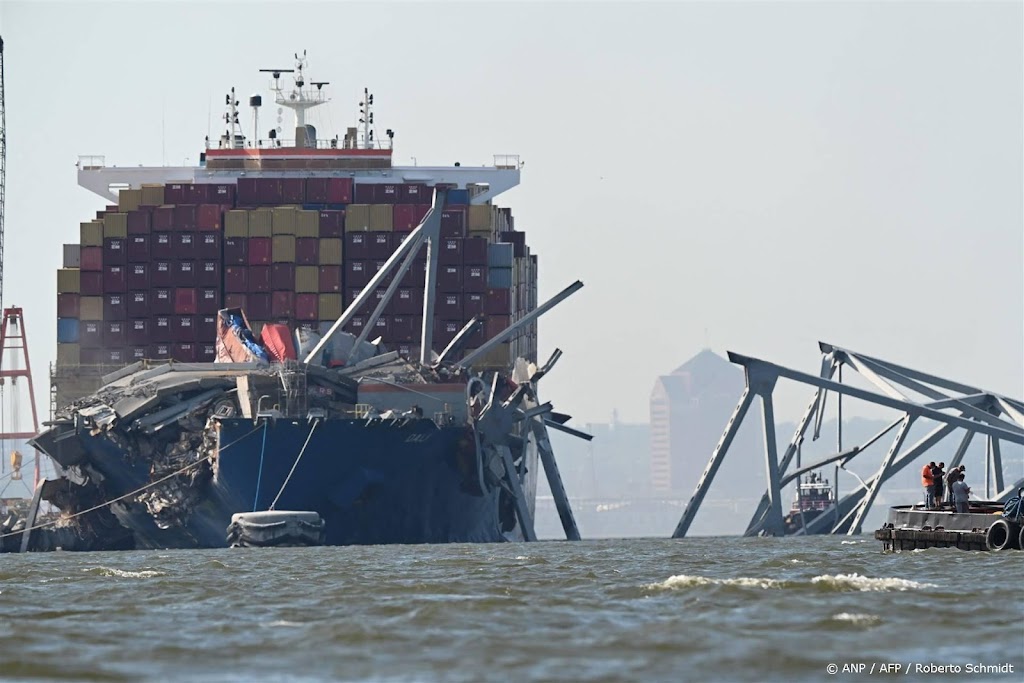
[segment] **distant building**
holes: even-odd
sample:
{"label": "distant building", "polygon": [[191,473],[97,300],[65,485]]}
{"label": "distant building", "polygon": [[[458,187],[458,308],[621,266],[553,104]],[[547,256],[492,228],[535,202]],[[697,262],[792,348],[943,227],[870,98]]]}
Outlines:
{"label": "distant building", "polygon": [[[564,483],[570,498],[609,498],[642,497],[650,494],[650,483],[647,474],[650,467],[649,445],[650,441],[649,425],[621,423],[614,411],[610,422],[575,425],[581,430],[594,436],[593,440],[588,442],[550,430],[549,433]],[[547,495],[548,491],[545,479],[539,490],[542,495]]]}

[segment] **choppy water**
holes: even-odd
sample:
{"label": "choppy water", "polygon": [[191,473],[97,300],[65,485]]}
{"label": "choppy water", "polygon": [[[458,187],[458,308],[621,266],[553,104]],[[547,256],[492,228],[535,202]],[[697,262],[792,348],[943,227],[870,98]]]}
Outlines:
{"label": "choppy water", "polygon": [[[876,541],[823,537],[807,539],[608,540],[574,543],[131,552],[127,553],[0,555],[0,680],[194,681],[483,681],[785,681],[864,680],[881,674],[880,663],[957,665],[960,673],[900,673],[900,680],[1021,680],[1024,667],[1024,589],[1020,580],[1024,552],[978,553],[941,549],[885,556]],[[969,674],[968,666],[1013,664],[1014,672]],[[866,664],[861,673],[842,672],[850,664]],[[836,664],[841,672],[830,677],[827,665]]]}

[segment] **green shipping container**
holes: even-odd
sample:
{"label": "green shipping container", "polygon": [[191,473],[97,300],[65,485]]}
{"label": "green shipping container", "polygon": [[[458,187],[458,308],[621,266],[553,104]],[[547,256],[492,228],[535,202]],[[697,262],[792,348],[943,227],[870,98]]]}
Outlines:
{"label": "green shipping container", "polygon": [[319,236],[319,211],[300,210],[297,211],[295,235],[298,237],[307,237],[314,238]]}
{"label": "green shipping container", "polygon": [[347,206],[345,214],[345,232],[351,232],[364,231],[369,230],[370,224],[370,205],[360,204],[351,204]]}
{"label": "green shipping container", "polygon": [[273,219],[273,212],[269,209],[259,209],[249,211],[248,222],[248,237],[272,237],[273,233],[272,229]]}
{"label": "green shipping container", "polygon": [[295,235],[296,221],[296,211],[294,207],[287,206],[285,207],[276,207],[272,209],[272,235]]}
{"label": "green shipping container", "polygon": [[57,289],[58,293],[80,293],[80,271],[76,268],[71,268],[67,269],[59,269],[57,272]]}
{"label": "green shipping container", "polygon": [[374,231],[393,231],[393,206],[389,204],[375,204],[370,206],[369,215],[369,230]]}
{"label": "green shipping container", "polygon": [[80,311],[79,318],[84,320],[103,321],[103,297],[89,296],[84,296],[80,298]]}
{"label": "green shipping container", "polygon": [[295,293],[317,293],[319,285],[319,268],[315,266],[297,266],[295,270]]}
{"label": "green shipping container", "polygon": [[275,235],[272,240],[272,261],[275,263],[294,263],[296,254],[295,241],[295,236],[291,235]]}
{"label": "green shipping container", "polygon": [[226,212],[224,232],[225,237],[236,238],[249,238],[249,211],[241,210],[231,210]]}
{"label": "green shipping container", "polygon": [[76,343],[58,343],[57,348],[57,356],[56,361],[59,366],[80,365],[80,344]]}
{"label": "green shipping container", "polygon": [[95,221],[86,222],[80,223],[80,242],[81,246],[96,246],[103,247],[104,225],[104,221],[100,220]]}
{"label": "green shipping container", "polygon": [[490,231],[492,228],[492,206],[485,204],[483,205],[471,205],[468,207],[467,226],[469,231]]}
{"label": "green shipping container", "polygon": [[141,187],[141,205],[148,206],[160,206],[164,204],[164,185],[158,184],[148,184]]}
{"label": "green shipping container", "polygon": [[337,265],[339,266],[343,264],[343,241],[339,238],[321,238],[319,241],[319,265]]}
{"label": "green shipping container", "polygon": [[127,238],[127,213],[109,213],[104,216],[103,223],[103,238]]}
{"label": "green shipping container", "polygon": [[[122,189],[119,193],[118,207],[121,212],[137,210],[142,203],[142,189]],[[110,235],[116,237],[121,235]]]}
{"label": "green shipping container", "polygon": [[318,302],[319,315],[322,320],[336,320],[341,317],[343,312],[342,307],[343,300],[341,294],[320,294]]}

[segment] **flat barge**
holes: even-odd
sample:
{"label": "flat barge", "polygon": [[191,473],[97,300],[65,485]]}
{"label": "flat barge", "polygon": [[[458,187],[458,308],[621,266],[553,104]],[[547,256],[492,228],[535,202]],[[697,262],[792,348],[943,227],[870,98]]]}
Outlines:
{"label": "flat barge", "polygon": [[1020,516],[1008,517],[1004,515],[1004,504],[996,502],[972,501],[968,513],[929,509],[914,505],[894,506],[890,510],[887,522],[875,532],[875,539],[881,541],[885,552],[896,552],[937,547],[953,547],[965,550],[995,551],[1024,548],[1024,525]]}

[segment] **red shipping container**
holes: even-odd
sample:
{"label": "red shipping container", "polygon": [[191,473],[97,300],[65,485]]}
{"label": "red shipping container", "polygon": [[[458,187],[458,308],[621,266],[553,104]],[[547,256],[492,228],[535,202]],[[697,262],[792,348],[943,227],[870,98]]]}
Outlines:
{"label": "red shipping container", "polygon": [[107,348],[124,346],[125,342],[125,323],[122,321],[104,321],[103,328],[103,343]]}
{"label": "red shipping container", "polygon": [[141,319],[134,319],[127,322],[127,343],[133,345],[141,345],[149,343],[150,320],[143,318]]}
{"label": "red shipping container", "polygon": [[423,306],[423,290],[404,287],[400,287],[396,291],[391,303],[394,312],[407,315],[421,314]]}
{"label": "red shipping container", "polygon": [[487,265],[487,250],[488,240],[484,238],[476,237],[467,238],[462,241],[462,263],[467,266],[472,265]]}
{"label": "red shipping container", "polygon": [[186,186],[186,204],[197,205],[207,203],[209,199],[210,190],[212,186],[204,183],[194,183]]}
{"label": "red shipping container", "polygon": [[463,294],[463,310],[464,316],[467,320],[476,315],[482,315],[485,311],[485,294],[480,292],[468,292]]}
{"label": "red shipping container", "polygon": [[150,239],[150,252],[153,259],[169,260],[174,258],[175,247],[172,238],[172,233],[162,232],[154,232]]}
{"label": "red shipping container", "polygon": [[160,287],[151,290],[150,299],[151,312],[155,315],[168,315],[173,313],[174,306],[173,295],[173,288]]}
{"label": "red shipping container", "polygon": [[407,183],[399,186],[399,202],[403,204],[428,204],[432,203],[432,189],[422,184],[414,183]]}
{"label": "red shipping container", "polygon": [[319,238],[296,238],[296,264],[303,265],[317,265],[319,260]]}
{"label": "red shipping container", "polygon": [[451,265],[462,266],[463,239],[459,238],[442,238],[440,241],[440,247],[438,255],[438,264],[446,266]]}
{"label": "red shipping container", "polygon": [[128,295],[124,293],[106,293],[103,298],[103,316],[105,321],[115,321],[127,319],[127,299]]}
{"label": "red shipping container", "polygon": [[128,290],[143,290],[150,288],[150,265],[146,263],[131,263],[126,266],[126,281]]}
{"label": "red shipping container", "polygon": [[216,232],[202,232],[197,235],[198,242],[197,247],[197,254],[199,258],[204,259],[221,261],[222,255],[222,241],[221,234]]}
{"label": "red shipping container", "polygon": [[190,232],[196,230],[197,226],[197,212],[195,204],[187,204],[185,205],[176,205],[174,211],[174,229],[178,231],[183,231]]}
{"label": "red shipping container", "polygon": [[462,267],[455,265],[439,265],[437,268],[437,283],[439,291],[458,291],[462,290]]}
{"label": "red shipping container", "polygon": [[418,225],[418,221],[414,218],[415,212],[415,206],[411,204],[396,204],[393,208],[393,229],[396,231],[410,231]]}
{"label": "red shipping container", "polygon": [[126,313],[129,318],[144,317],[153,313],[149,305],[150,293],[147,291],[133,291],[128,293],[126,301]]}
{"label": "red shipping container", "polygon": [[286,204],[301,204],[305,203],[305,179],[301,178],[280,178],[281,196],[281,203]]}
{"label": "red shipping container", "polygon": [[248,291],[248,269],[243,266],[232,266],[225,267],[225,293],[235,293],[240,294]]}
{"label": "red shipping container", "polygon": [[197,267],[195,262],[191,261],[179,261],[173,265],[173,285],[179,287],[190,287],[196,285],[197,277]]}
{"label": "red shipping container", "polygon": [[103,276],[103,288],[105,292],[125,292],[127,287],[126,274],[126,268],[122,265],[105,265]]}
{"label": "red shipping container", "polygon": [[275,291],[272,295],[272,315],[275,317],[286,317],[290,318],[294,313],[294,306],[295,294],[291,291]]}
{"label": "red shipping container", "polygon": [[151,260],[150,247],[150,235],[130,235],[127,240],[127,250],[126,248],[127,260],[130,263],[147,263]]}
{"label": "red shipping container", "polygon": [[148,346],[132,346],[127,349],[130,362],[142,361],[148,358]]}
{"label": "red shipping container", "polygon": [[251,320],[267,320],[272,317],[272,312],[271,295],[268,293],[249,293],[247,297],[248,308],[246,310],[247,317]]}
{"label": "red shipping container", "polygon": [[215,314],[221,309],[221,291],[219,287],[201,287],[199,290],[198,314]]}
{"label": "red shipping container", "polygon": [[318,295],[309,293],[295,294],[295,318],[298,320],[313,321],[318,320]]}
{"label": "red shipping container", "polygon": [[193,363],[197,361],[197,355],[196,344],[193,342],[179,342],[171,345],[171,358],[176,361],[186,363]]}
{"label": "red shipping container", "polygon": [[[151,224],[153,232],[162,231],[171,231],[174,227],[174,214],[175,206],[164,205],[155,208],[152,215],[152,220]],[[132,218],[129,215],[129,220]]]}
{"label": "red shipping container", "polygon": [[188,192],[188,184],[180,183],[165,184],[164,197],[165,204],[176,205],[186,203]]}
{"label": "red shipping container", "polygon": [[237,308],[242,310],[249,314],[247,306],[247,295],[243,293],[236,293],[233,292],[224,294],[224,308]]}
{"label": "red shipping container", "polygon": [[282,204],[282,193],[281,182],[279,178],[256,178],[256,191],[257,199],[256,204],[265,205]]}
{"label": "red shipping container", "polygon": [[174,290],[175,294],[175,298],[174,313],[178,315],[195,315],[198,311],[198,292],[196,288],[189,288],[179,287]]}
{"label": "red shipping container", "polygon": [[319,224],[318,233],[319,237],[326,238],[330,237],[337,238],[341,238],[344,233],[344,211],[340,210],[326,210],[319,213]]}
{"label": "red shipping container", "polygon": [[222,282],[221,269],[221,265],[219,261],[211,260],[205,260],[198,262],[195,282],[197,286],[204,287],[220,287]]}
{"label": "red shipping container", "polygon": [[468,292],[484,292],[487,288],[487,266],[473,265],[475,266],[463,266],[463,277],[462,290]]}
{"label": "red shipping container", "polygon": [[196,321],[194,316],[184,315],[177,315],[172,317],[171,322],[172,328],[171,332],[172,336],[172,341],[183,342],[194,342],[196,339]]}
{"label": "red shipping container", "polygon": [[201,204],[197,207],[196,222],[197,230],[209,230],[214,231],[220,229],[222,224],[222,216],[220,204]]}
{"label": "red shipping container", "polygon": [[104,272],[94,271],[82,271],[80,274],[80,294],[84,296],[101,296],[104,290],[103,286],[104,276]]}
{"label": "red shipping container", "polygon": [[149,350],[150,358],[157,360],[166,360],[170,358],[170,349],[171,347],[169,343],[158,343],[150,346]]}
{"label": "red shipping container", "polygon": [[336,293],[342,291],[342,266],[319,266],[319,273],[318,291],[321,293]]}
{"label": "red shipping container", "polygon": [[248,264],[248,238],[225,238],[223,244],[224,265],[241,265],[243,266]]}
{"label": "red shipping container", "polygon": [[[152,220],[152,215],[149,211],[143,210],[133,210],[128,212],[127,219],[127,231],[129,235],[147,235],[151,232]],[[170,229],[170,224],[166,227]],[[155,212],[160,209],[154,209]]]}
{"label": "red shipping container", "polygon": [[295,287],[295,265],[288,263],[277,263],[272,265],[271,278],[271,288],[276,291],[294,291]]}
{"label": "red shipping container", "polygon": [[198,362],[214,362],[216,357],[216,345],[213,343],[198,343]]}
{"label": "red shipping container", "polygon": [[198,253],[196,235],[191,232],[179,232],[172,235],[173,247],[173,258],[177,260],[190,260],[196,258]]}
{"label": "red shipping container", "polygon": [[460,292],[447,292],[436,295],[435,304],[435,316],[442,319],[463,319],[463,294]]}
{"label": "red shipping container", "polygon": [[346,287],[364,287],[369,281],[371,276],[369,272],[370,262],[366,261],[355,260],[353,261],[348,261],[345,266],[346,270],[345,279],[345,283]]}
{"label": "red shipping container", "polygon": [[57,316],[61,318],[80,318],[80,295],[72,293],[59,293],[57,296]]}
{"label": "red shipping container", "polygon": [[154,342],[169,342],[173,340],[172,316],[159,315],[152,318],[150,325],[150,331]]}
{"label": "red shipping container", "polygon": [[393,235],[389,232],[367,232],[369,243],[368,248],[370,259],[377,259],[386,261],[391,255],[394,250],[392,246]]}
{"label": "red shipping container", "polygon": [[90,321],[82,320],[79,326],[79,342],[82,349],[91,348],[101,348],[103,345],[103,321]]}
{"label": "red shipping container", "polygon": [[274,323],[264,326],[261,332],[260,340],[272,362],[297,359],[290,329],[288,324]]}
{"label": "red shipping container", "polygon": [[370,258],[370,232],[350,232],[345,234],[345,250],[344,255],[346,261],[351,260],[361,261]]}
{"label": "red shipping container", "polygon": [[375,203],[376,190],[374,185],[363,183],[356,183],[354,186],[354,203],[359,204],[371,204]]}
{"label": "red shipping container", "polygon": [[208,315],[200,315],[197,320],[196,336],[197,340],[215,340],[217,331],[217,314]]}
{"label": "red shipping container", "polygon": [[272,238],[249,238],[248,243],[248,265],[253,266],[268,265],[272,263]]}
{"label": "red shipping container", "polygon": [[222,207],[226,206],[231,207],[235,206],[236,194],[236,186],[232,183],[218,183],[210,186],[208,193],[208,200]]}
{"label": "red shipping container", "polygon": [[396,204],[399,200],[399,185],[386,183],[380,184],[374,186],[374,203],[379,204]]}
{"label": "red shipping container", "polygon": [[327,204],[347,204],[352,203],[353,187],[353,178],[338,178],[328,178],[327,185]]}
{"label": "red shipping container", "polygon": [[328,203],[327,194],[327,178],[321,177],[310,177],[305,179],[305,201],[308,203],[319,204]]}
{"label": "red shipping container", "polygon": [[81,247],[80,254],[80,271],[103,272],[103,247]]}
{"label": "red shipping container", "polygon": [[512,290],[508,289],[503,289],[494,288],[486,290],[485,307],[485,312],[488,316],[495,315],[509,315],[513,312]]}
{"label": "red shipping container", "polygon": [[251,266],[248,270],[248,292],[251,293],[272,291],[272,272],[270,266]]}

